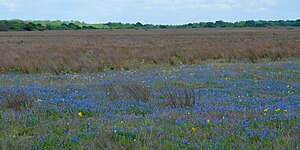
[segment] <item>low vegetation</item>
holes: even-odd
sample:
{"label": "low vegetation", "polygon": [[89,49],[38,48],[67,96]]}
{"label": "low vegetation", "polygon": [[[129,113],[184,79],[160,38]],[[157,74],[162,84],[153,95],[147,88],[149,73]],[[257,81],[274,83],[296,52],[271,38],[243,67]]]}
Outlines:
{"label": "low vegetation", "polygon": [[10,90],[2,92],[2,99],[0,106],[1,104],[2,109],[6,108],[7,109],[12,109],[18,111],[20,111],[29,108],[33,106],[33,99],[32,95],[27,94],[27,93],[20,88],[16,90]]}
{"label": "low vegetation", "polygon": [[274,61],[281,59],[293,57],[300,58],[300,28],[286,29],[288,28],[256,28],[250,29],[169,29],[163,30],[159,29],[149,30],[116,30],[78,31],[55,31],[33,32],[0,32],[0,72],[6,72],[15,71],[25,73],[40,73],[49,72],[57,74],[65,73],[94,72],[99,72],[107,70],[123,70],[134,69],[149,65],[166,65],[197,64],[207,60],[218,60],[232,62],[239,60],[249,60],[254,63],[261,59],[270,59]]}
{"label": "low vegetation", "polygon": [[271,149],[300,149],[299,140],[300,136],[299,127],[300,119],[299,115],[300,105],[299,101],[300,91],[300,82],[299,78],[300,62],[298,58],[289,60],[269,61],[262,61],[255,63],[249,61],[223,62],[216,61],[193,65],[155,66],[149,66],[141,69],[117,71],[107,71],[96,73],[65,74],[61,75],[45,74],[23,74],[15,72],[0,74],[0,149]]}

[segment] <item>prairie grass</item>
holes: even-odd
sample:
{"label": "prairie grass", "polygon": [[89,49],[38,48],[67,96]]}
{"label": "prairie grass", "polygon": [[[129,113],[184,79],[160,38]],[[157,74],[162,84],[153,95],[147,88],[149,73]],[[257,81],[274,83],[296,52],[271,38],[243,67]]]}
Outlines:
{"label": "prairie grass", "polygon": [[170,87],[165,93],[166,101],[170,103],[172,105],[177,107],[190,108],[194,106],[196,101],[198,98],[197,94],[193,90],[186,88],[174,88]]}
{"label": "prairie grass", "polygon": [[32,96],[28,94],[24,91],[21,89],[16,90],[18,91],[14,90],[9,90],[4,92],[3,95],[3,101],[2,99],[1,104],[4,108],[11,109],[19,111],[26,109],[27,109],[33,106],[33,100]]}
{"label": "prairie grass", "polygon": [[122,87],[124,91],[128,93],[134,100],[144,101],[145,102],[149,102],[150,100],[150,91],[146,86],[139,84],[124,84]]}
{"label": "prairie grass", "polygon": [[82,31],[65,31],[23,32],[0,32],[0,72],[15,71],[20,71],[26,73],[52,72],[57,74],[61,73],[80,72],[97,72],[105,70],[124,69],[139,68],[141,64],[147,65],[162,64],[168,64],[172,65],[183,64],[194,64],[205,60],[214,59],[223,59],[231,61],[238,59],[248,60],[254,62],[261,58],[268,58],[274,60],[290,57],[300,57],[300,28],[294,28],[290,30],[283,28],[244,28],[242,29],[171,29],[161,30],[157,29],[151,30],[104,30]]}
{"label": "prairie grass", "polygon": [[105,93],[108,98],[108,99],[113,101],[115,100],[119,100],[119,96],[116,87],[117,89],[116,85],[117,86],[116,84],[109,83],[104,85],[103,84],[103,89],[105,92]]}

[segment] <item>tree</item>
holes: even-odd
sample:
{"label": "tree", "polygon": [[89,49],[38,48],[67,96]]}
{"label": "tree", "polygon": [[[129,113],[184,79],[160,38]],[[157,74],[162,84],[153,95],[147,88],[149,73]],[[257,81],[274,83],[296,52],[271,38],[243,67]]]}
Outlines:
{"label": "tree", "polygon": [[167,27],[166,25],[159,25],[159,28],[164,29],[168,28]]}
{"label": "tree", "polygon": [[33,31],[34,30],[36,25],[31,22],[30,22],[26,24],[25,25],[24,29],[27,31]]}
{"label": "tree", "polygon": [[5,21],[0,21],[0,31],[9,31],[10,28],[9,25],[8,21],[7,21],[3,20]]}
{"label": "tree", "polygon": [[249,20],[245,22],[245,27],[255,27],[255,21],[251,20]]}
{"label": "tree", "polygon": [[73,30],[77,30],[81,29],[81,27],[73,23],[69,23],[68,26],[69,29]]}
{"label": "tree", "polygon": [[226,27],[225,24],[225,22],[221,20],[215,22],[216,27]]}
{"label": "tree", "polygon": [[208,28],[214,28],[215,26],[216,25],[212,22],[207,22],[206,25]]}
{"label": "tree", "polygon": [[46,29],[46,27],[42,26],[39,22],[37,25],[36,23],[36,30],[41,31],[47,30]]}
{"label": "tree", "polygon": [[143,24],[139,22],[138,22],[133,26],[139,28],[143,27]]}

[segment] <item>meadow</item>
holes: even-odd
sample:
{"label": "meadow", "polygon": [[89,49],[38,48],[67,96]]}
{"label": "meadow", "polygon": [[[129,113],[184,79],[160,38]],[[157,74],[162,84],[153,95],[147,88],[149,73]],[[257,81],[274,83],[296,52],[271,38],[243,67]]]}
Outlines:
{"label": "meadow", "polygon": [[300,91],[300,59],[274,61],[264,60],[254,64],[250,61],[226,62],[210,61],[195,65],[158,66],[149,66],[138,69],[118,71],[107,71],[95,73],[63,74],[59,75],[47,74],[24,74],[17,71],[0,75],[0,93],[1,97],[0,124],[0,149],[7,149],[157,149],[300,149],[299,140],[300,136],[299,127],[300,120],[299,115],[300,105],[299,101]]}
{"label": "meadow", "polygon": [[139,68],[140,64],[173,64],[177,63],[188,64],[196,64],[203,61],[211,59],[224,59],[229,61],[238,59],[249,60],[253,62],[261,58],[270,58],[274,60],[290,57],[300,57],[300,28],[233,28],[205,29],[153,29],[145,30],[141,29],[137,30],[101,30],[67,31],[43,31],[21,32],[0,32],[0,72],[5,72],[13,70],[17,70],[26,73],[33,73],[50,72],[58,74],[60,73],[83,72],[97,72],[105,70],[134,69]]}
{"label": "meadow", "polygon": [[0,149],[146,149],[273,149],[300,149],[300,98],[300,61],[299,57],[300,37],[298,28],[291,29],[281,28],[269,29],[189,29],[155,30],[122,30],[76,31],[10,32],[0,32],[0,64],[2,68],[0,75]]}

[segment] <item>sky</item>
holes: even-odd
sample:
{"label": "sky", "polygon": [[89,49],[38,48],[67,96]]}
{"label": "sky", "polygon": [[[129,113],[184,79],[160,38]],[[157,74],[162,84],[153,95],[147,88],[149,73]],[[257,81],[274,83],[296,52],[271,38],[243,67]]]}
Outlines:
{"label": "sky", "polygon": [[102,23],[113,22],[134,23],[138,22],[156,24],[181,24],[201,22],[212,22],[220,20],[231,22],[246,20],[293,20],[300,19],[300,0],[46,0],[0,0],[0,20],[12,19],[35,20],[61,20],[68,21],[72,20],[83,21],[87,23]]}

